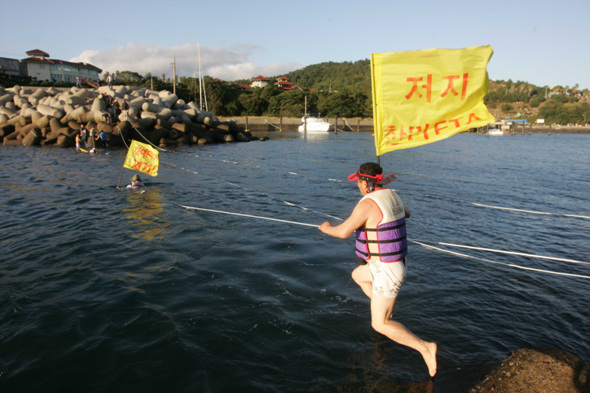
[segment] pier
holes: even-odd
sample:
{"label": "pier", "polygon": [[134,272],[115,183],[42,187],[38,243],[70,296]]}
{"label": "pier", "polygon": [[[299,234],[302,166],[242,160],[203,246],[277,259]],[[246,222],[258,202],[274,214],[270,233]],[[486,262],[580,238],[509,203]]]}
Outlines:
{"label": "pier", "polygon": [[[232,117],[226,119],[235,121],[238,126],[251,132],[266,132],[270,131],[283,132],[298,132],[298,128],[302,121],[300,117],[295,118],[293,117]],[[356,118],[352,119],[342,118],[333,118],[323,118],[335,126],[336,132],[373,132],[373,118],[363,119]]]}
{"label": "pier", "polygon": [[[480,128],[471,130],[470,132],[486,134],[489,129],[500,129],[509,135],[540,133],[590,133],[590,127],[578,126],[568,126],[525,123],[514,123],[503,121],[499,121]],[[225,120],[233,120],[240,128],[253,132],[297,132],[300,124],[301,126],[301,118],[287,117],[229,117]],[[337,132],[374,132],[373,118],[336,118],[332,117],[324,119],[335,125]]]}

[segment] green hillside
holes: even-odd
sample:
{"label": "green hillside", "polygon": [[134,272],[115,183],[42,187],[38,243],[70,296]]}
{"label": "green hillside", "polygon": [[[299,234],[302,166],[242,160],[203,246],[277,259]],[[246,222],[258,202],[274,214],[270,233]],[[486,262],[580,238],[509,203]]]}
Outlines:
{"label": "green hillside", "polygon": [[354,62],[345,62],[341,63],[329,62],[311,65],[299,70],[293,71],[285,75],[295,84],[305,89],[310,89],[319,92],[323,91],[325,92],[345,90],[358,91],[368,96],[372,95],[371,93],[370,61],[368,59]]}
{"label": "green hillside", "polygon": [[[268,116],[299,117],[304,116],[306,105],[308,113],[318,113],[326,117],[367,118],[372,117],[370,61],[366,59],[353,62],[327,62],[313,65],[281,75],[265,76],[270,82],[265,88],[244,88],[244,85],[250,85],[251,80],[222,81],[208,77],[204,77],[209,108],[216,116]],[[537,86],[523,81],[490,81],[490,89],[485,99],[486,104],[496,119],[519,118],[534,122],[543,118],[547,124],[585,124],[590,122],[590,93],[587,89],[581,90],[577,86]],[[114,75],[116,84],[151,87],[157,90],[174,90],[170,78],[149,75],[143,76],[133,71],[117,71]],[[197,79],[190,77],[180,77],[176,86],[176,94],[187,102],[197,99],[198,86]],[[274,81],[279,77],[286,77],[300,89],[285,91],[274,85]],[[40,86],[52,86],[51,82],[41,82],[27,81]],[[0,86],[9,87],[10,80],[0,79]]]}
{"label": "green hillside", "polygon": [[[525,118],[532,123],[541,117],[548,123],[559,124],[585,124],[590,121],[590,93],[588,89],[581,90],[577,86],[537,86],[528,82],[491,80],[489,91],[485,98],[485,103],[497,119],[516,118]],[[371,116],[371,93],[370,62],[368,59],[354,62],[335,63],[331,62],[316,64],[279,76],[286,76],[295,84],[305,90],[318,96],[318,100],[313,103],[317,105],[314,109],[328,116],[350,117],[352,111],[346,109],[346,105],[356,103],[360,108],[354,116]],[[268,78],[272,81],[278,76]]]}

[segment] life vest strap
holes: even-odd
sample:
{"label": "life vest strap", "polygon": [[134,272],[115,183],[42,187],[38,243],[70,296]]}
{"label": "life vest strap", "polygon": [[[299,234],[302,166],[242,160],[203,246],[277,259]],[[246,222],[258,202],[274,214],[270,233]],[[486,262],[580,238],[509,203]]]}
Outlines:
{"label": "life vest strap", "polygon": [[405,235],[401,237],[396,239],[380,240],[369,240],[357,239],[358,242],[364,244],[370,243],[373,244],[380,244],[393,243],[401,241],[406,239],[408,237]]}
{"label": "life vest strap", "polygon": [[405,219],[399,224],[394,226],[375,228],[368,228],[364,227],[360,230],[362,231],[369,232],[378,232],[387,231],[395,229],[398,229],[404,226],[405,224]]}
{"label": "life vest strap", "polygon": [[369,253],[362,251],[357,248],[356,251],[366,257],[372,256],[383,257],[392,256],[402,254],[406,252],[407,251],[407,247],[397,252],[387,253]]}

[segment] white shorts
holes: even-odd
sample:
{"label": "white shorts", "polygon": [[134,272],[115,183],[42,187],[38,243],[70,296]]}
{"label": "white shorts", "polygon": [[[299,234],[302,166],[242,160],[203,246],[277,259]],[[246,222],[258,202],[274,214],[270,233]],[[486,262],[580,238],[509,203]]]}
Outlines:
{"label": "white shorts", "polygon": [[369,268],[371,276],[372,286],[372,292],[377,295],[382,295],[388,298],[395,298],[397,295],[405,279],[406,273],[406,264],[404,259],[403,261],[384,263],[386,262],[373,262],[369,263]]}

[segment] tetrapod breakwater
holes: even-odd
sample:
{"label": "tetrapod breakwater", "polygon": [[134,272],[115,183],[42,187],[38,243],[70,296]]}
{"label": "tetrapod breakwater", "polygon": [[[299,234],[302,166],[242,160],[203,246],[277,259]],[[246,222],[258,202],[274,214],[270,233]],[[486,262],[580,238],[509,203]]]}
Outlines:
{"label": "tetrapod breakwater", "polygon": [[[186,103],[175,94],[166,90],[157,91],[146,88],[132,88],[128,86],[102,86],[98,88],[83,88],[73,87],[68,89],[13,86],[9,88],[0,88],[0,139],[4,146],[31,146],[40,145],[66,148],[75,146],[77,137],[82,127],[95,132],[89,135],[107,134],[109,146],[125,146],[132,138],[140,141],[147,140],[152,144],[161,147],[177,145],[194,144],[199,145],[213,143],[244,142],[257,139],[233,120],[220,120],[210,112],[201,110],[195,102]],[[95,138],[88,138],[88,148],[94,147]]]}

